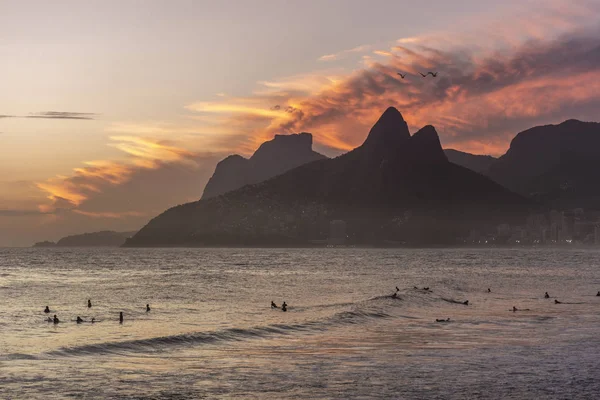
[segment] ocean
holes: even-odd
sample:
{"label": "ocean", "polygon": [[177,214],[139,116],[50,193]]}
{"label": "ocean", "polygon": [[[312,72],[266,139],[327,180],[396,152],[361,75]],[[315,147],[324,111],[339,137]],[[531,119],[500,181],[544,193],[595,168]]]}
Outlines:
{"label": "ocean", "polygon": [[[558,248],[480,249],[369,249],[347,248],[293,249],[119,249],[41,248],[33,249],[0,249],[0,399],[196,399],[200,398],[297,399],[595,399],[600,397],[600,279],[600,250]],[[270,308],[270,302],[288,304],[287,312]],[[45,321],[56,313],[59,324]],[[87,322],[76,324],[78,316]],[[52,313],[42,312],[47,305]]]}

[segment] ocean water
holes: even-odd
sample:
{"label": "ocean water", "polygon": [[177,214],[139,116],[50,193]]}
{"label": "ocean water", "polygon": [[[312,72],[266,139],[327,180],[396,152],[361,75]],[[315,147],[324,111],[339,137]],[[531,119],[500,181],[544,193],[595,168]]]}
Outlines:
{"label": "ocean water", "polygon": [[[353,398],[412,399],[595,399],[600,397],[600,296],[600,251],[569,249],[92,249],[0,249],[0,399],[110,398],[145,399],[247,398],[252,399],[346,399]],[[46,323],[45,305],[60,318],[60,324]],[[289,304],[288,312],[270,308],[270,300]],[[89,322],[76,324],[77,315]],[[122,310],[125,323],[117,321]],[[390,297],[399,287],[398,298]],[[450,317],[449,323],[435,322]],[[145,312],[147,302],[153,310]]]}

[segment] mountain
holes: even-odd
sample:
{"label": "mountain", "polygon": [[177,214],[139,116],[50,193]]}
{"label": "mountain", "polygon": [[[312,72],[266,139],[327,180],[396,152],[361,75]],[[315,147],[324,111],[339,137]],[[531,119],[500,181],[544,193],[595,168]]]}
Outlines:
{"label": "mountain", "polygon": [[483,175],[486,175],[488,172],[490,167],[497,159],[491,156],[487,155],[475,155],[468,153],[452,149],[445,149],[444,151],[449,161],[453,163],[464,167],[474,171]]}
{"label": "mountain", "polygon": [[560,124],[535,127],[519,133],[511,142],[509,151],[490,166],[488,176],[505,187],[556,208],[600,208],[600,146],[600,123],[567,120]]}
{"label": "mountain", "polygon": [[47,241],[37,243],[32,247],[117,247],[121,246],[125,243],[126,239],[134,235],[137,232],[125,232],[103,231],[89,233],[67,236],[62,238],[56,243]]}
{"label": "mountain", "polygon": [[242,187],[246,185],[258,183],[283,173],[298,166],[314,161],[324,159],[326,157],[312,150],[313,137],[309,132],[289,135],[276,135],[273,139],[262,144],[249,159],[236,155],[231,155],[218,163],[214,173],[205,187],[202,199],[206,199],[220,195]]}
{"label": "mountain", "polygon": [[41,242],[37,242],[31,247],[56,247],[56,243],[51,241],[45,241]]}
{"label": "mountain", "polygon": [[438,135],[433,126],[425,126],[411,137],[406,123],[397,109],[389,108],[380,117],[361,146],[334,159],[323,159],[297,167],[281,175],[255,185],[249,185],[219,197],[206,199],[171,208],[151,221],[127,242],[126,246],[296,245],[304,245],[327,238],[335,225],[353,244],[378,244],[388,241],[415,243],[450,243],[473,227],[521,219],[531,204],[524,198],[505,189],[489,179],[466,168],[450,163],[441,147]]}

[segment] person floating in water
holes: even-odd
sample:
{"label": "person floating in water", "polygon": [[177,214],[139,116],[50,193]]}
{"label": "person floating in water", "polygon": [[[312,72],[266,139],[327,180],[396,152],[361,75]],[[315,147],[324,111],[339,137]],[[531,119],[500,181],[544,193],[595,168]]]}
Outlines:
{"label": "person floating in water", "polygon": [[151,310],[151,309],[148,303],[146,306],[146,312],[152,311]]}
{"label": "person floating in water", "polygon": [[468,306],[469,305],[469,301],[467,300],[462,303],[463,304]]}
{"label": "person floating in water", "polygon": [[44,313],[50,313],[50,310],[48,306],[46,306],[44,310]]}
{"label": "person floating in water", "polygon": [[285,301],[284,301],[281,307],[282,311],[286,312],[287,310],[287,305]]}
{"label": "person floating in water", "polygon": [[275,309],[279,308],[272,300],[271,302],[271,306],[272,310],[274,307]]}
{"label": "person floating in water", "polygon": [[124,319],[123,316],[123,312],[120,312],[120,315],[119,320],[122,325]]}
{"label": "person floating in water", "polygon": [[450,322],[450,318],[446,318],[448,319],[436,319],[436,322]]}
{"label": "person floating in water", "polygon": [[561,304],[563,303],[555,299],[554,303],[557,304]]}
{"label": "person floating in water", "polygon": [[57,316],[55,314],[53,317],[53,322],[54,324],[58,324],[60,322]]}
{"label": "person floating in water", "polygon": [[78,316],[76,321],[78,325],[79,324],[83,322],[85,321],[80,317]]}
{"label": "person floating in water", "polygon": [[550,297],[548,293],[549,292],[545,292],[544,298],[548,299]]}
{"label": "person floating in water", "polygon": [[88,299],[88,302],[87,307],[90,308],[92,307],[91,299]]}

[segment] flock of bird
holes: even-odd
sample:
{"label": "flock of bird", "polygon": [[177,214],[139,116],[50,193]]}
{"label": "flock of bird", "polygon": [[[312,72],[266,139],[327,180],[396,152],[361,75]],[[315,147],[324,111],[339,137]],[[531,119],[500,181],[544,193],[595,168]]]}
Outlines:
{"label": "flock of bird", "polygon": [[[434,78],[437,77],[438,72],[432,72],[430,71],[425,74],[418,72],[423,78],[428,77],[426,76],[430,75]],[[403,74],[399,72],[396,73],[403,79],[405,78],[407,74]]]}

